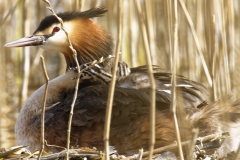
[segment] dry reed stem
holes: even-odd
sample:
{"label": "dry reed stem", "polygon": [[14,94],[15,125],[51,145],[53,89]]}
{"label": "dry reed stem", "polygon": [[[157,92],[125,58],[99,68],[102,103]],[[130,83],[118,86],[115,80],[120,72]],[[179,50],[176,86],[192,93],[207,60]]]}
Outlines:
{"label": "dry reed stem", "polygon": [[[169,52],[172,58],[172,52],[173,54],[172,49],[172,34],[171,36],[172,32],[171,33],[172,29],[172,12],[171,12],[172,10],[171,1],[167,1],[166,3],[167,13],[167,18],[166,18],[168,22],[167,25],[168,33],[168,37],[169,43],[168,41],[169,45]],[[170,65],[172,71],[172,60],[170,57]]]}
{"label": "dry reed stem", "polygon": [[[233,0],[229,0],[227,1],[223,1],[226,3],[226,7],[223,8],[226,10],[226,28],[227,48],[227,52],[229,56],[229,62],[230,78],[235,77],[236,77],[235,73],[236,69],[235,67],[237,58],[236,60],[235,41],[235,34],[238,32],[235,32],[234,27],[235,23],[234,22],[234,7]],[[234,96],[236,95],[236,90],[232,88],[234,88],[237,87],[235,82],[234,79],[231,79],[232,90],[231,91]]]}
{"label": "dry reed stem", "polygon": [[[228,22],[225,17],[225,11],[223,10],[232,10],[225,6],[224,5],[222,1],[209,1],[207,4],[207,10],[211,16],[209,16],[207,23],[209,23],[210,24],[208,28],[208,46],[211,56],[210,56],[212,62],[214,62],[215,61],[219,63],[213,63],[211,64],[212,70],[212,74],[214,74],[213,89],[213,93],[215,100],[220,98],[219,97],[230,93],[231,87],[231,81],[230,77],[231,63],[229,60],[230,53],[228,53],[229,48],[227,45],[227,34],[226,30],[227,22]],[[232,50],[231,48],[230,51]]]}
{"label": "dry reed stem", "polygon": [[64,150],[66,150],[66,148],[61,146],[53,145],[47,143],[47,140],[45,140],[45,142],[46,146],[51,147],[60,148]]}
{"label": "dry reed stem", "polygon": [[197,53],[199,54],[203,67],[203,68],[205,72],[205,74],[207,78],[209,85],[212,86],[212,81],[208,68],[203,55],[202,51],[200,47],[200,45],[196,32],[194,28],[194,25],[189,14],[183,1],[181,0],[179,0],[181,6],[187,19],[188,23],[190,28],[195,41],[195,43],[197,47],[198,52]]}
{"label": "dry reed stem", "polygon": [[213,46],[212,61],[212,68],[211,75],[213,83],[212,88],[213,99],[214,101],[218,99],[217,95],[216,86],[215,74],[216,58],[217,53],[216,52],[216,28],[215,16],[213,14],[212,19],[212,26],[214,38],[213,39]]}
{"label": "dry reed stem", "polygon": [[156,50],[155,38],[154,33],[153,21],[152,8],[152,0],[145,0],[144,3],[145,1],[145,5],[146,21],[147,31],[149,47],[151,52],[151,56],[152,58],[153,64],[157,64],[157,58],[154,57],[157,57]]}
{"label": "dry reed stem", "polygon": [[15,11],[17,7],[20,3],[22,0],[18,0],[14,5],[12,8],[11,6],[11,8],[6,15],[6,17],[5,15],[3,19],[1,19],[0,26],[1,27],[5,22],[10,15]]}
{"label": "dry reed stem", "polygon": [[71,106],[70,112],[69,115],[68,125],[67,136],[67,142],[66,146],[67,150],[65,159],[66,158],[68,160],[69,158],[70,139],[71,129],[72,120],[74,107],[77,97],[79,82],[80,79],[79,78],[81,73],[80,72],[80,67],[77,58],[77,53],[75,49],[74,49],[70,40],[68,36],[68,34],[64,28],[62,19],[61,18],[57,16],[52,7],[50,2],[47,0],[42,0],[45,2],[50,6],[48,7],[47,7],[58,20],[59,21],[61,25],[61,29],[65,32],[67,38],[68,44],[69,42],[69,47],[73,53],[73,57],[76,63],[77,67],[77,77],[75,89],[73,99]]}
{"label": "dry reed stem", "polygon": [[38,160],[40,160],[42,152],[43,152],[44,148],[45,139],[44,132],[44,126],[45,126],[44,124],[45,120],[44,122],[45,114],[45,110],[47,95],[48,88],[49,78],[47,73],[45,64],[44,59],[44,57],[42,56],[40,56],[41,60],[42,67],[44,75],[46,82],[44,93],[44,95],[42,105],[41,121],[41,148],[38,156]]}
{"label": "dry reed stem", "polygon": [[139,0],[135,0],[135,2],[137,9],[138,16],[140,24],[140,26],[143,38],[145,54],[147,59],[147,63],[149,75],[151,88],[150,97],[151,101],[150,108],[150,137],[149,148],[149,152],[148,159],[152,159],[152,156],[154,148],[155,140],[155,112],[156,94],[155,96],[156,85],[154,79],[152,65],[151,58],[151,54],[147,36],[146,26],[145,25],[141,8],[140,2]]}
{"label": "dry reed stem", "polygon": [[[19,108],[21,108],[27,99],[28,89],[29,80],[30,68],[30,48],[28,47],[26,47],[21,49],[22,51],[22,57],[23,61],[22,66],[23,67],[22,74],[22,79],[21,90]],[[26,19],[27,15],[25,10],[24,5],[27,2],[25,1],[24,1],[21,8],[22,8],[21,11],[22,27],[23,29],[21,30],[22,34],[22,36],[26,34],[26,35],[30,35],[30,24],[28,20]]]}
{"label": "dry reed stem", "polygon": [[76,0],[76,10],[81,11],[82,11],[84,5],[82,4],[84,4],[84,0]]}
{"label": "dry reed stem", "polygon": [[193,158],[193,154],[194,148],[196,141],[199,131],[199,129],[195,129],[195,127],[192,131],[193,135],[188,147],[189,147],[189,151],[187,155],[187,159],[191,160]]}
{"label": "dry reed stem", "polygon": [[112,77],[109,88],[108,94],[108,98],[107,102],[105,118],[104,131],[104,144],[105,156],[106,160],[108,160],[110,159],[109,154],[110,154],[109,149],[109,145],[110,127],[111,121],[112,107],[114,95],[115,86],[116,82],[116,73],[118,68],[119,54],[121,48],[122,40],[122,23],[123,19],[122,14],[123,14],[122,5],[122,0],[118,0],[118,7],[117,32],[117,40],[116,44],[117,44],[115,52],[115,57],[113,69],[112,73]]}
{"label": "dry reed stem", "polygon": [[[73,149],[72,152],[69,153],[69,157],[74,159],[74,158],[78,159],[82,158],[83,159],[87,157],[90,159],[101,159],[102,155],[101,152],[97,151],[83,151],[80,149]],[[41,157],[41,160],[53,160],[62,158],[66,156],[67,152],[65,149],[64,151],[58,152],[60,153],[55,153],[50,155],[44,156]]]}
{"label": "dry reed stem", "polygon": [[[224,138],[229,137],[229,132],[224,132],[221,134],[217,133],[209,135],[202,137],[197,138],[197,142],[196,140],[194,140],[196,144],[197,146],[200,140],[202,142],[200,143],[208,142],[212,140],[214,140],[218,138]],[[170,151],[175,150],[178,146],[178,144],[174,143],[176,144],[171,144],[166,146],[154,149],[153,154],[158,154],[166,151]],[[180,143],[182,147],[186,147],[193,142],[191,141],[185,141]],[[143,153],[142,157],[147,157],[149,153],[148,151],[144,152]]]}
{"label": "dry reed stem", "polygon": [[28,146],[15,146],[17,147],[12,147],[12,149],[2,152],[1,150],[0,155],[0,159],[5,158],[10,155],[13,154],[18,151]]}
{"label": "dry reed stem", "polygon": [[184,159],[183,154],[182,146],[180,145],[181,143],[181,138],[179,128],[178,121],[176,113],[176,106],[177,108],[176,99],[176,74],[177,62],[178,46],[178,17],[177,4],[177,0],[174,0],[174,14],[173,18],[174,22],[174,31],[173,36],[174,34],[173,40],[174,38],[173,45],[173,53],[171,59],[172,57],[172,77],[171,81],[172,85],[171,94],[171,111],[173,114],[174,125],[175,129],[177,142],[178,146],[178,151],[180,159],[182,160]]}
{"label": "dry reed stem", "polygon": [[143,149],[139,149],[139,154],[138,152],[137,160],[142,160],[143,153]]}
{"label": "dry reed stem", "polygon": [[131,43],[129,45],[130,50],[129,53],[131,58],[130,59],[130,66],[138,66],[139,62],[138,63],[138,58],[135,57],[138,57],[137,52],[138,54],[137,47],[138,49],[137,45],[139,37],[139,29],[140,28],[136,27],[138,22],[137,22],[135,13],[134,2],[133,0],[132,0],[130,1],[129,2],[129,11],[128,9],[129,15],[128,24],[129,39]]}
{"label": "dry reed stem", "polygon": [[221,48],[223,56],[224,66],[224,72],[220,72],[225,74],[223,75],[225,76],[221,76],[224,77],[225,85],[225,92],[223,93],[230,94],[231,85],[230,78],[229,64],[229,60],[227,51],[226,32],[225,24],[226,24],[225,20],[224,7],[225,7],[223,3],[223,1],[220,1],[222,13],[222,30],[221,35],[223,43],[222,44]]}
{"label": "dry reed stem", "polygon": [[34,156],[36,154],[37,154],[38,151],[34,151],[34,152],[30,154],[23,158],[25,160],[27,160]]}

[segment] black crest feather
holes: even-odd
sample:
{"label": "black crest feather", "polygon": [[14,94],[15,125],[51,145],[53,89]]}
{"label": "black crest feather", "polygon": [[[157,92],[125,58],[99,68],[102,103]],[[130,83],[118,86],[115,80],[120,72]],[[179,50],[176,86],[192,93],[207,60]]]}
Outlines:
{"label": "black crest feather", "polygon": [[[90,18],[99,17],[103,15],[103,14],[107,12],[107,9],[104,7],[97,7],[95,8],[94,8],[81,12],[76,11],[60,13],[56,14],[64,21],[70,21],[74,19],[81,18]],[[34,31],[34,35],[37,31],[41,31],[51,26],[52,24],[57,23],[59,22],[55,16],[51,15],[50,15],[46,17],[41,21],[41,22],[39,26],[35,32]]]}

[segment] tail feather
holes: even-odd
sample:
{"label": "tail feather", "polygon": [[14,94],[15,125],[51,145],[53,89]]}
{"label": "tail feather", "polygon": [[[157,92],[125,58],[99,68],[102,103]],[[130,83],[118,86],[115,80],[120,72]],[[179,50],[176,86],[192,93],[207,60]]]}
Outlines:
{"label": "tail feather", "polygon": [[222,157],[226,156],[229,152],[236,151],[240,143],[240,122],[239,124],[240,116],[240,102],[238,101],[233,101],[230,96],[226,98],[221,100],[219,100],[211,104],[203,106],[200,110],[192,114],[189,118],[190,124],[192,128],[199,128],[199,136],[205,136],[209,134],[217,133],[221,133],[227,131],[230,133],[230,137],[226,139],[225,140],[221,147],[217,149],[217,153]]}

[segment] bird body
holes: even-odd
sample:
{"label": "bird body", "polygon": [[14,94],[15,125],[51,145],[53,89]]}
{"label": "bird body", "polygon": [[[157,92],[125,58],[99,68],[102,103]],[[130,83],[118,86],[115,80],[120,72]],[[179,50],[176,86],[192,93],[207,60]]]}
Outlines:
{"label": "bird body", "polygon": [[[150,94],[147,88],[120,87],[126,83],[130,83],[125,81],[120,83],[122,85],[115,87],[115,94],[113,104],[110,138],[110,145],[114,146],[120,154],[130,155],[136,153],[140,147],[148,150],[149,131],[149,114]],[[101,151],[103,148],[103,135],[105,112],[107,100],[109,85],[101,83],[86,85],[83,81],[89,81],[89,77],[84,80],[80,80],[78,95],[74,110],[71,135],[71,145],[89,147],[96,147]],[[72,79],[78,74],[74,71],[70,70],[64,74],[50,81],[46,106],[45,117],[45,140],[50,144],[64,147],[66,143],[66,139],[68,118],[72,101],[76,79]],[[204,136],[215,133],[220,133],[227,130],[236,128],[233,131],[237,137],[239,134],[239,126],[232,127],[225,125],[228,120],[223,119],[225,114],[231,115],[234,114],[239,115],[239,104],[233,104],[229,100],[216,102],[212,105],[205,105],[200,109],[193,107],[186,107],[180,122],[180,129],[183,141],[191,139],[191,128],[200,128],[199,136]],[[39,141],[40,137],[41,111],[45,85],[36,90],[33,94],[27,101],[19,114],[17,122],[15,127],[17,143],[23,145],[30,145],[29,149],[32,151],[39,149],[41,145]],[[169,96],[168,92],[156,91],[156,142],[155,146],[160,147],[174,143],[175,139],[175,134],[174,125],[171,112],[169,108]],[[219,149],[222,154],[236,149],[239,139],[231,139]],[[45,151],[59,151],[59,148],[49,147],[45,146]]]}
{"label": "bird body", "polygon": [[[149,129],[149,124],[150,82],[146,67],[142,66],[134,68],[128,68],[124,62],[120,62],[119,65],[113,102],[113,106],[110,136],[110,145],[114,146],[121,154],[132,154],[137,152],[139,148],[148,149]],[[72,53],[66,40],[66,36],[57,19],[51,15],[43,19],[35,32],[30,36],[9,43],[4,46],[9,47],[21,47],[25,46],[36,45],[47,50],[63,53],[65,57],[68,71],[63,75],[50,81],[46,104],[45,121],[45,138],[48,143],[64,147],[66,143],[67,126],[70,108],[72,101],[75,88],[75,83],[76,72],[68,69],[71,67],[77,67],[72,57]],[[75,145],[92,147],[103,148],[103,133],[105,113],[112,68],[112,60],[109,60],[87,70],[81,74],[77,98],[74,109],[71,133],[71,145]],[[235,104],[230,101],[216,102],[211,105],[203,104],[202,92],[204,88],[201,84],[187,79],[181,76],[177,76],[177,104],[181,110],[180,130],[182,134],[182,140],[186,140],[191,139],[191,130],[199,127],[200,137],[212,133],[216,133],[231,129],[229,124],[233,124],[239,117],[239,104]],[[82,67],[87,63],[113,54],[113,42],[111,37],[101,26],[94,22],[91,18],[100,16],[107,11],[101,7],[82,12],[69,12],[57,14],[63,20],[63,24],[75,49],[76,49],[78,61]],[[170,110],[171,88],[171,73],[159,72],[159,68],[155,65],[154,70],[154,77],[156,85],[156,142],[155,147],[159,147],[173,143],[176,139],[172,114]],[[16,138],[19,145],[29,145],[32,151],[40,148],[40,118],[44,89],[43,85],[27,100],[20,113],[15,128]],[[59,149],[45,146],[47,151],[56,151]],[[226,114],[231,118],[228,121],[222,118]],[[230,146],[224,154],[233,149]],[[227,125],[222,126],[222,122],[227,122]],[[238,125],[234,132],[240,130]],[[232,144],[234,141],[228,141]]]}
{"label": "bird body", "polygon": [[[132,154],[142,147],[148,145],[149,124],[149,120],[148,116],[149,112],[150,96],[147,88],[138,89],[132,88],[125,88],[116,86],[115,90],[115,94],[113,106],[113,114],[110,140],[112,145],[118,149],[119,153]],[[93,147],[97,147],[99,149],[103,149],[103,133],[105,112],[107,100],[107,95],[109,87],[108,85],[97,84],[97,85],[82,86],[80,81],[79,91],[75,106],[72,125],[71,144],[74,145]],[[50,81],[46,103],[45,120],[45,138],[49,144],[53,144],[64,147],[66,143],[67,125],[70,108],[72,102],[75,84],[76,79],[71,79],[78,74],[74,71],[68,71],[65,74]],[[22,145],[29,145],[31,151],[39,149],[40,145],[39,141],[40,137],[41,111],[45,85],[37,89],[27,101],[19,114],[15,129],[17,142]],[[174,126],[173,123],[171,113],[164,104],[168,105],[169,99],[163,100],[164,92],[157,92],[157,100],[158,106],[156,122],[157,126],[157,135],[161,135],[157,141],[157,146],[163,146],[174,142],[175,138]],[[46,151],[55,151],[60,150],[57,148],[50,148],[46,147]],[[185,130],[189,133],[188,129]]]}

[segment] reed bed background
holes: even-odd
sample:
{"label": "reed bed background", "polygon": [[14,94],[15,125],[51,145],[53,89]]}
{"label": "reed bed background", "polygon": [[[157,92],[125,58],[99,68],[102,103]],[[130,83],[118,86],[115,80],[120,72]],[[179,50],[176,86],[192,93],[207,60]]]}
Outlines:
{"label": "reed bed background", "polygon": [[[240,24],[237,19],[240,19],[240,1],[236,0],[179,0],[177,12],[178,32],[178,37],[177,59],[175,64],[177,68],[176,73],[203,84],[207,87],[206,97],[209,101],[213,101],[229,95],[236,99],[240,99],[239,72],[239,64],[238,66],[240,43],[237,37],[240,37]],[[35,90],[45,82],[40,63],[40,55],[44,56],[50,80],[65,72],[65,60],[61,54],[48,52],[36,47],[31,47],[11,49],[3,47],[5,43],[31,34],[34,32],[42,18],[51,14],[46,8],[46,4],[40,0],[36,1],[24,0],[0,0],[0,28],[1,32],[0,37],[0,97],[1,101],[0,112],[0,148],[8,148],[15,145],[14,131],[14,127],[17,116],[22,105],[31,94]],[[174,24],[173,13],[174,15],[173,1],[169,0],[150,0],[149,7],[146,7],[146,2],[143,0],[141,1],[143,15],[147,25],[148,37],[153,64],[159,65],[165,72],[171,72],[173,65],[172,60],[174,35]],[[123,0],[123,38],[120,59],[126,62],[132,67],[146,64],[143,43],[139,21],[139,17],[133,0]],[[86,10],[96,6],[106,6],[108,12],[105,16],[94,19],[97,21],[109,31],[115,40],[117,36],[117,1],[111,0],[73,0],[69,1],[59,0],[50,0],[56,13],[75,10]],[[206,65],[204,70],[204,61]]]}

